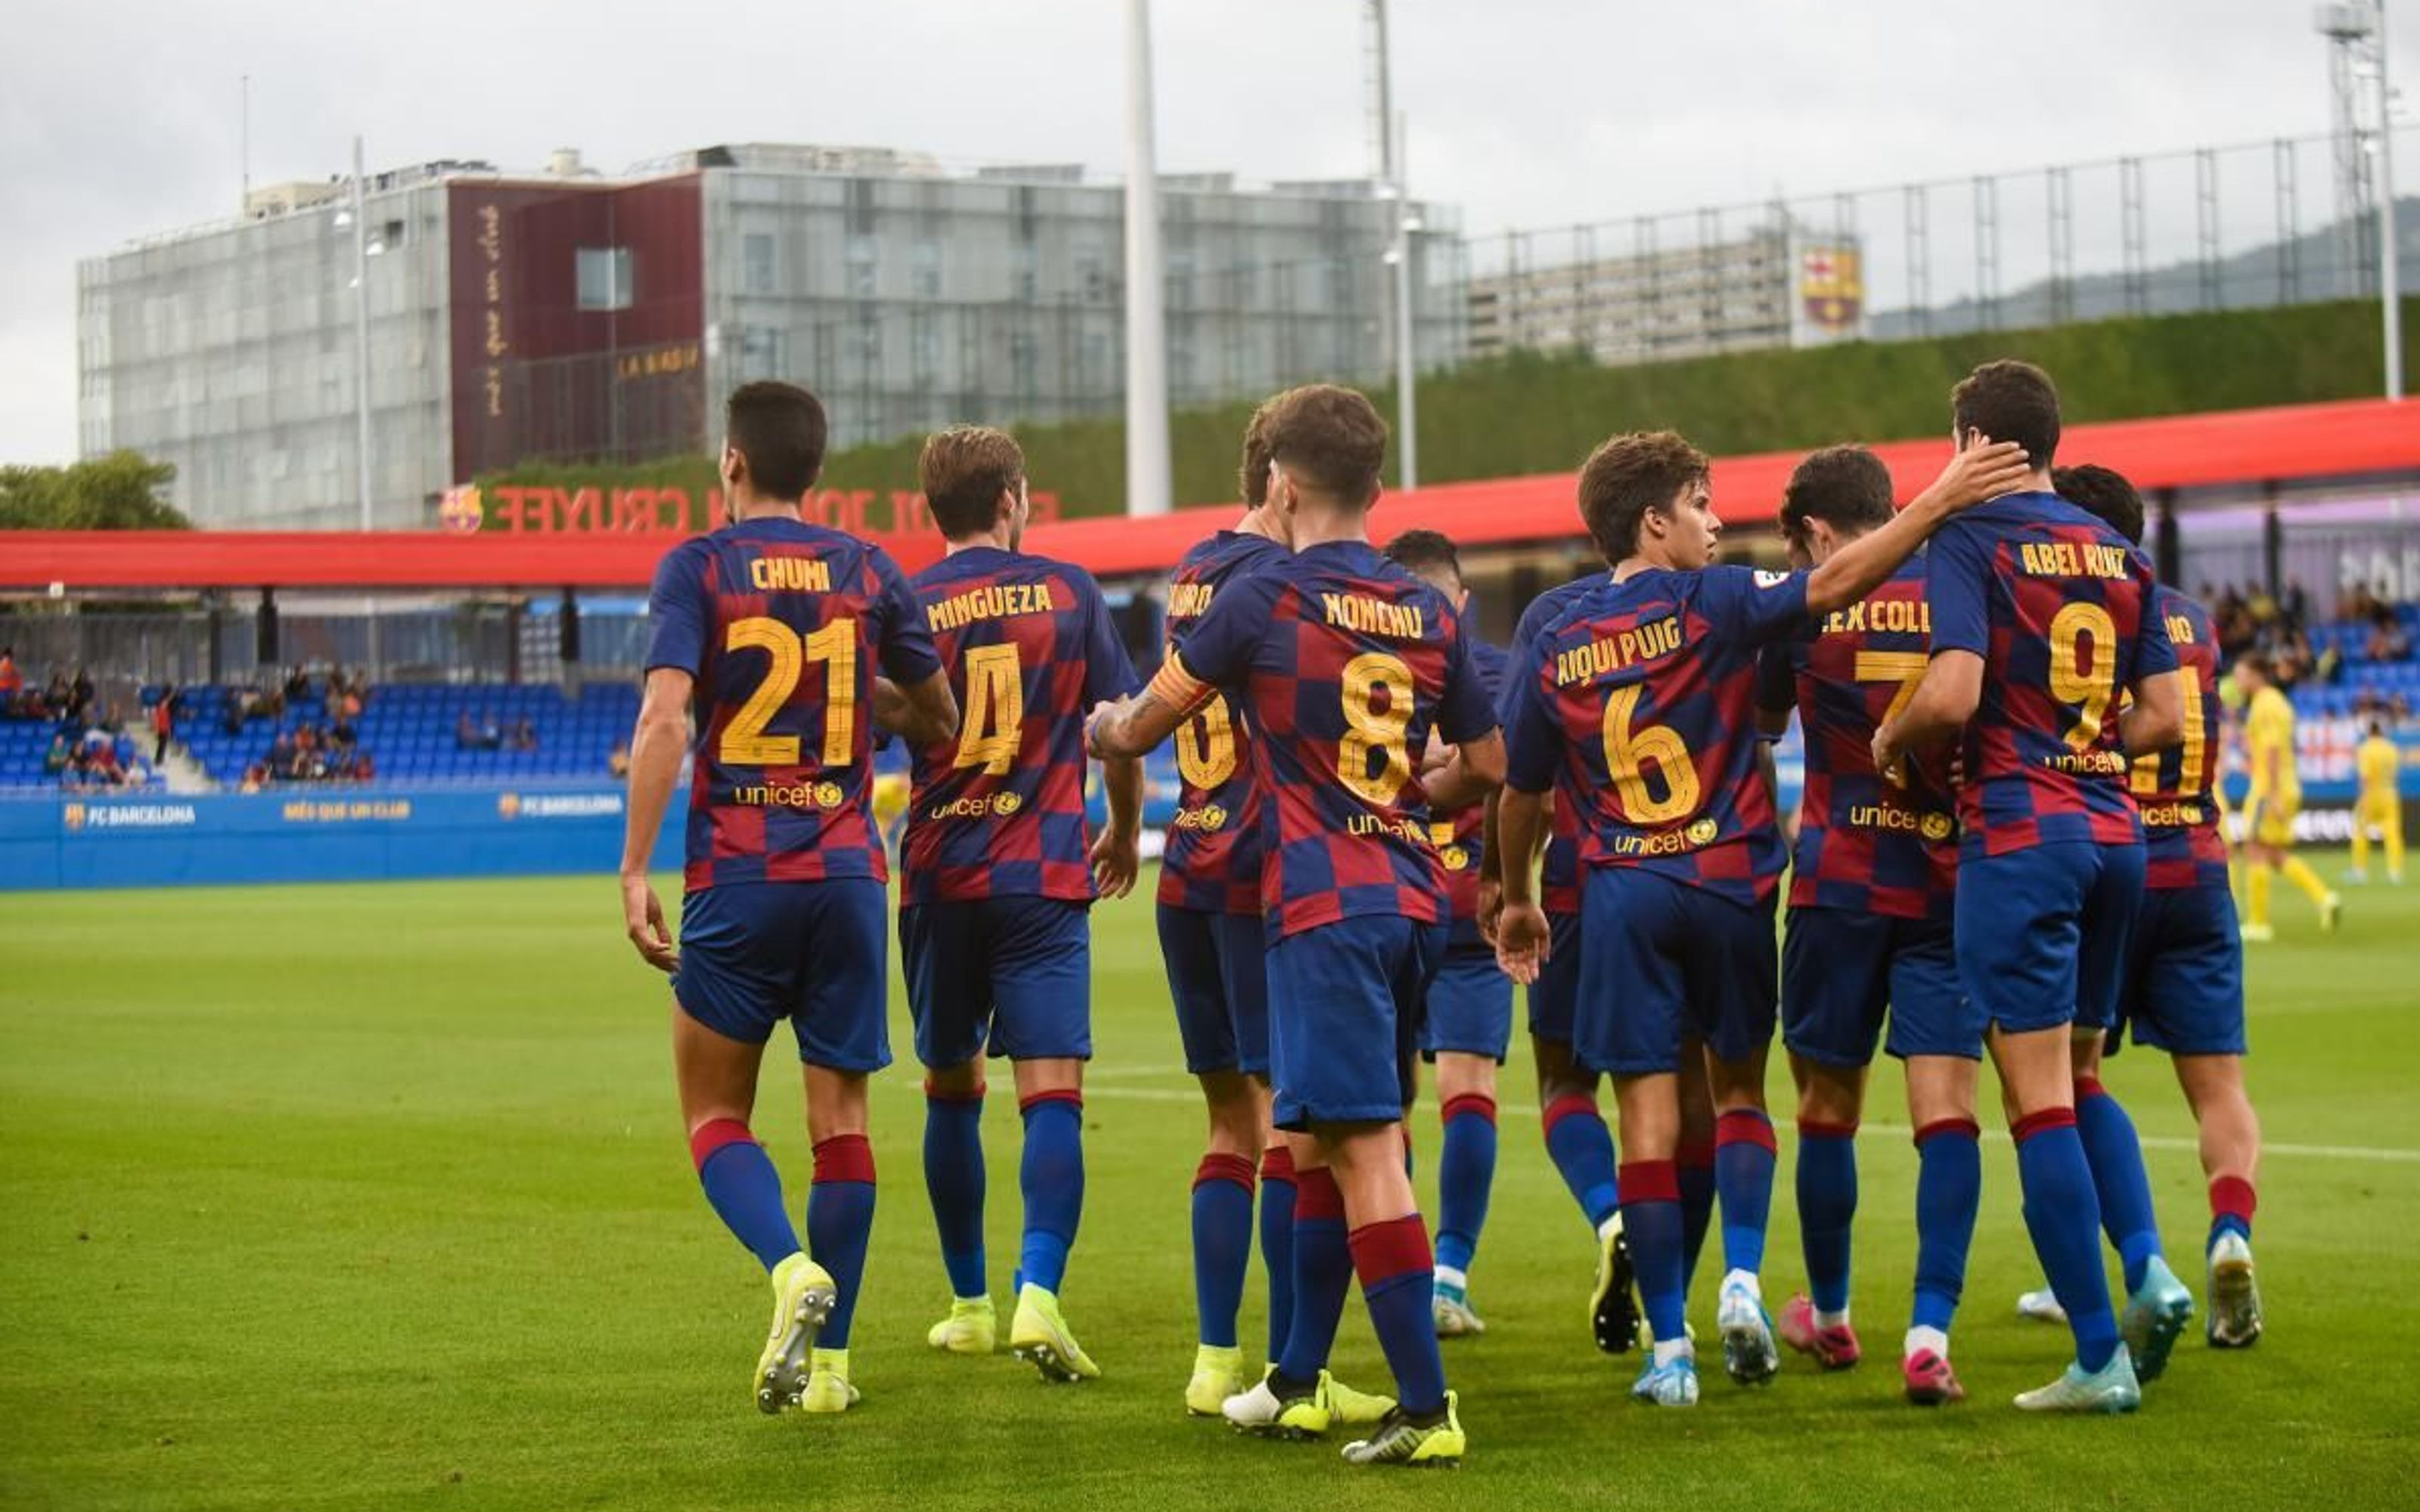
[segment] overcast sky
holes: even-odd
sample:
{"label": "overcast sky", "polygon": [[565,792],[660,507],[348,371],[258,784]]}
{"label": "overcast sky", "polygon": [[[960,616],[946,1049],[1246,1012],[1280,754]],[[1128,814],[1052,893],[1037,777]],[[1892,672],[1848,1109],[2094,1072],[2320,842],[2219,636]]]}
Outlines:
{"label": "overcast sky", "polygon": [[[692,146],[752,140],[895,145],[954,160],[1123,162],[1123,0],[713,0],[709,2],[436,0],[350,6],[285,0],[120,0],[12,8],[0,61],[0,461],[67,460],[75,451],[75,262],[132,238],[234,213],[240,198],[239,76],[251,74],[253,181],[322,177],[345,169],[352,132],[366,134],[373,167],[453,156],[532,168],[561,145],[611,170]],[[1569,0],[1394,0],[1395,98],[1409,116],[1415,193],[1459,205],[1473,234],[1968,173],[2323,131],[2329,123],[2324,43],[2311,32],[2309,0],[2033,0],[2023,6],[1937,0],[1732,0],[1659,5]],[[1229,168],[1254,178],[1354,176],[1368,163],[1357,0],[1157,0],[1159,160],[1165,171]],[[2420,98],[2420,5],[2398,6],[2395,69]],[[2420,183],[2420,162],[2403,163],[2400,184]]]}

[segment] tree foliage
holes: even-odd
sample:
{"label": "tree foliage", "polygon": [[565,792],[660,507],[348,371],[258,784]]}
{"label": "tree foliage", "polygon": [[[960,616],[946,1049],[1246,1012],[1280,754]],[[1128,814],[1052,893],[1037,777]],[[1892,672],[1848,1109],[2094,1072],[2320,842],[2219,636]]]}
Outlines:
{"label": "tree foliage", "polygon": [[101,457],[64,466],[0,466],[0,530],[186,530],[192,523],[163,499],[163,492],[175,476],[175,467],[123,449]]}

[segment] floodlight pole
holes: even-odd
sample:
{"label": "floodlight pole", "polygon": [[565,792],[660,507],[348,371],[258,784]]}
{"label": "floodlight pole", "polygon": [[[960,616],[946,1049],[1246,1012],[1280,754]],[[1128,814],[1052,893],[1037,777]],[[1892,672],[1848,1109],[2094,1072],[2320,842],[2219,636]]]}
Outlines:
{"label": "floodlight pole", "polygon": [[1394,217],[1392,244],[1397,314],[1396,365],[1398,417],[1399,487],[1407,492],[1419,487],[1416,380],[1416,355],[1412,244],[1413,221],[1405,171],[1407,132],[1400,113],[1393,123],[1394,146],[1390,156],[1395,175],[1392,212]]}
{"label": "floodlight pole", "polygon": [[[368,392],[370,378],[367,275],[368,245],[365,198],[364,140],[358,133],[353,140],[351,198],[354,238],[354,274],[356,473],[359,529],[365,533],[373,529],[371,469],[371,417]],[[365,597],[370,671],[375,674],[379,661],[379,623],[375,597]]]}
{"label": "floodlight pole", "polygon": [[1125,400],[1127,513],[1138,516],[1167,514],[1171,502],[1165,314],[1153,109],[1153,93],[1148,0],[1127,0],[1127,155],[1125,203],[1126,395]]}
{"label": "floodlight pole", "polygon": [[2397,218],[2392,161],[2393,93],[2390,82],[2385,0],[2375,0],[2374,45],[2377,58],[2378,126],[2374,172],[2376,176],[2375,196],[2379,220],[2380,277],[2382,309],[2385,395],[2392,401],[2403,397],[2403,357],[2399,313],[2399,259],[2397,254]]}

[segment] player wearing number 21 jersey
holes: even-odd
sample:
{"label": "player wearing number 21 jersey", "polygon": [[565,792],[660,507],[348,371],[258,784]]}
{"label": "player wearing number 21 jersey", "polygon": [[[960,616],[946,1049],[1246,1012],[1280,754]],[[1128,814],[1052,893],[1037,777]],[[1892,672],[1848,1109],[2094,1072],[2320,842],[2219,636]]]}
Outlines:
{"label": "player wearing number 21 jersey", "polygon": [[[1633,1391],[1658,1405],[1693,1406],[1699,1395],[1692,1346],[1684,1329],[1683,1236],[1677,1167],[1680,1058],[1684,1039],[1703,1040],[1717,1120],[1716,1183],[1721,1191],[1727,1271],[1720,1316],[1727,1369],[1743,1382],[1769,1380],[1778,1365],[1758,1283],[1774,1169],[1774,1135],[1763,1104],[1763,1063],[1775,1014],[1774,890],[1783,861],[1767,787],[1756,763],[1755,664],[1758,648],[1870,593],[1951,511],[2019,471],[2010,448],[1960,461],[1909,510],[1804,575],[1710,566],[1720,525],[1711,510],[1705,457],[1669,432],[1616,437],[1593,454],[1580,473],[1581,513],[1613,572],[1530,644],[1511,675],[1508,783],[1499,810],[1499,843],[1508,856],[1531,854],[1545,792],[1577,807],[1583,866],[1583,966],[1572,1040],[1580,1066],[1615,1075],[1629,1158],[1619,1174],[1623,1223],[1655,1347]],[[1507,869],[1498,950],[1516,980],[1534,980],[1548,932],[1525,867]]]}
{"label": "player wearing number 21 jersey", "polygon": [[[1291,1332],[1268,1381],[1225,1403],[1225,1415],[1249,1429],[1323,1432],[1330,1421],[1325,1368],[1351,1274],[1357,1273],[1398,1389],[1399,1409],[1345,1454],[1357,1463],[1453,1461],[1463,1455],[1463,1435],[1445,1384],[1433,1319],[1433,1256],[1402,1160],[1401,1120],[1423,995],[1445,946],[1445,880],[1432,835],[1429,803],[1453,807],[1483,797],[1501,771],[1494,711],[1454,609],[1434,588],[1383,559],[1367,540],[1367,512],[1376,496],[1387,429],[1364,396],[1323,384],[1281,394],[1269,410],[1270,504],[1295,550],[1293,557],[1224,586],[1140,700],[1097,711],[1092,729],[1096,751],[1135,754],[1164,738],[1216,688],[1234,694],[1250,724],[1262,841],[1275,1122],[1296,1135],[1295,1298]],[[1424,783],[1413,766],[1432,730],[1457,751]]]}
{"label": "player wearing number 21 jersey", "polygon": [[[770,1273],[777,1313],[752,1383],[760,1409],[839,1412],[856,1401],[846,1350],[874,1205],[874,1168],[864,1129],[864,1076],[886,1064],[885,856],[870,817],[870,755],[878,673],[906,730],[924,740],[954,733],[957,714],[920,608],[891,559],[868,543],[799,519],[799,503],[820,469],[827,426],[814,396],[784,383],[752,383],[734,393],[728,406],[722,471],[736,522],[670,550],[653,583],[646,693],[632,748],[623,885],[627,929],[644,958],[674,975],[675,1072],[698,1177],[716,1212]],[[806,1209],[810,1257],[799,1248],[773,1166],[749,1130],[764,1041],[783,1018],[797,1034],[814,1142],[814,1184]],[[675,954],[644,871],[675,777],[693,706],[695,740],[681,938]]]}
{"label": "player wearing number 21 jersey", "polygon": [[1025,1219],[1010,1347],[1052,1381],[1098,1375],[1062,1318],[1058,1296],[1079,1218],[1083,1183],[1081,1074],[1091,1052],[1088,909],[1097,890],[1122,896],[1136,877],[1140,763],[1112,761],[1107,775],[1110,825],[1095,845],[1086,836],[1084,711],[1134,690],[1135,676],[1096,584],[1081,568],[1018,550],[1029,510],[1022,450],[1004,431],[963,425],[932,436],[919,461],[924,496],[948,545],[946,557],[912,583],[965,715],[955,739],[917,746],[905,843],[899,930],[918,1057],[927,1070],[926,1180],[954,1299],[950,1315],[929,1332],[933,1347],[960,1354],[989,1353],[997,1337],[986,1276],[981,1125],[985,1055],[1011,1060],[1025,1133],[1021,1177]]}

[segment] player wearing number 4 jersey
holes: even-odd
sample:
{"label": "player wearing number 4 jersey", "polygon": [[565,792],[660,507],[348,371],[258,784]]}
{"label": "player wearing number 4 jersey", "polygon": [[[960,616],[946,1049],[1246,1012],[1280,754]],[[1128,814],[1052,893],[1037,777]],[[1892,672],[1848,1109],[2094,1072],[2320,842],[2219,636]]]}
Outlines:
{"label": "player wearing number 4 jersey", "polygon": [[2128,786],[2129,758],[2176,744],[2184,730],[2176,650],[2157,611],[2151,566],[2130,544],[2051,491],[2049,470],[2061,429],[2056,394],[2045,374],[2019,362],[1980,366],[1952,394],[1957,442],[1971,452],[1987,437],[2023,443],[2029,467],[2024,488],[1970,513],[1939,534],[1928,555],[1932,660],[1914,698],[1876,733],[1875,768],[1892,773],[1905,753],[1962,734],[1962,846],[1954,927],[1962,982],[1985,1015],[2018,1149],[2028,1230],[2075,1335],[2077,1360],[2058,1381],[2016,1399],[2027,1411],[2127,1412],[2140,1402],[2133,1351],[2121,1343],[2094,1231],[2104,1217],[2128,1258],[2128,1331],[2162,1358],[2192,1305],[2158,1257],[2139,1141],[2116,1102],[2078,1080],[2070,1040],[2111,1024],[2145,872],[2141,821]]}
{"label": "player wearing number 4 jersey", "polygon": [[[1717,1168],[1727,1267],[1719,1316],[1727,1369],[1742,1383],[1768,1381],[1778,1364],[1758,1284],[1774,1168],[1774,1142],[1761,1084],[1775,1011],[1774,887],[1783,863],[1769,789],[1757,764],[1754,689],[1757,649],[1871,592],[1949,515],[2023,476],[2016,447],[1963,455],[1903,516],[1838,551],[1812,573],[1784,574],[1710,565],[1720,526],[1709,504],[1706,458],[1675,434],[1620,436],[1598,449],[1580,472],[1580,511],[1613,572],[1535,641],[1511,675],[1508,783],[1499,807],[1499,842],[1510,856],[1532,853],[1547,790],[1580,813],[1585,951],[1574,1034],[1574,1055],[1583,1068],[1614,1075],[1628,1158],[1621,1172],[1621,1213],[1654,1346],[1633,1395],[1664,1406],[1694,1405],[1699,1387],[1684,1319],[1683,1242],[1676,1157],[1680,1133],[1678,1073],[1684,1038],[1702,1039],[1717,1119]],[[1524,867],[1506,869],[1498,951],[1516,980],[1535,980],[1549,933]]]}
{"label": "player wearing number 4 jersey", "polygon": [[[1260,805],[1275,1122],[1292,1136],[1298,1189],[1292,1330],[1270,1376],[1223,1407],[1240,1427],[1292,1436],[1324,1431],[1331,1420],[1325,1368],[1352,1277],[1358,1273],[1375,1331],[1397,1382],[1399,1408],[1344,1453],[1355,1463],[1451,1463],[1464,1454],[1464,1435],[1445,1383],[1433,1320],[1433,1256],[1402,1157],[1402,1120],[1422,996],[1445,946],[1445,884],[1430,828],[1429,804],[1451,808],[1481,799],[1501,776],[1501,748],[1489,701],[1452,608],[1433,588],[1381,558],[1367,541],[1367,513],[1377,493],[1387,429],[1364,397],[1348,390],[1315,385],[1280,395],[1268,413],[1269,505],[1295,554],[1223,588],[1140,698],[1096,711],[1091,731],[1095,751],[1135,756],[1167,737],[1218,687],[1237,696],[1253,727],[1252,758]],[[1457,750],[1425,783],[1413,770],[1433,729]]]}
{"label": "player wearing number 4 jersey", "polygon": [[1085,835],[1083,713],[1135,689],[1135,676],[1094,580],[1078,567],[1019,551],[1029,510],[1022,450],[1003,431],[963,425],[932,436],[920,457],[921,485],[948,548],[944,560],[916,576],[912,584],[964,715],[955,739],[917,745],[905,844],[899,931],[919,1059],[927,1068],[924,1171],[954,1299],[950,1315],[929,1332],[934,1348],[965,1354],[990,1353],[998,1337],[985,1255],[985,1168],[980,1134],[985,1054],[1011,1060],[1025,1132],[1020,1180],[1026,1215],[1009,1346],[1052,1381],[1088,1379],[1100,1372],[1068,1331],[1058,1298],[1083,1202],[1081,1077],[1090,1051],[1089,907],[1097,892],[1123,897],[1136,879],[1141,764],[1115,759],[1106,772],[1109,825],[1094,843]]}
{"label": "player wearing number 4 jersey", "polygon": [[[645,697],[633,738],[622,887],[627,933],[644,959],[674,976],[674,1051],[680,1103],[699,1179],[715,1211],[769,1272],[777,1310],[752,1384],[760,1410],[841,1412],[857,1400],[846,1351],[874,1209],[874,1167],[866,1137],[865,1076],[890,1060],[885,1021],[886,859],[869,812],[871,735],[878,671],[897,724],[920,740],[954,735],[958,713],[918,606],[890,558],[863,541],[799,519],[825,452],[825,414],[812,393],[783,383],[752,383],[730,396],[721,471],[735,523],[669,551],[654,580]],[[787,1018],[798,1039],[815,1165],[802,1252],[773,1166],[749,1130],[764,1041]],[[692,702],[696,729],[681,937],[675,952],[644,871],[687,745]]]}

